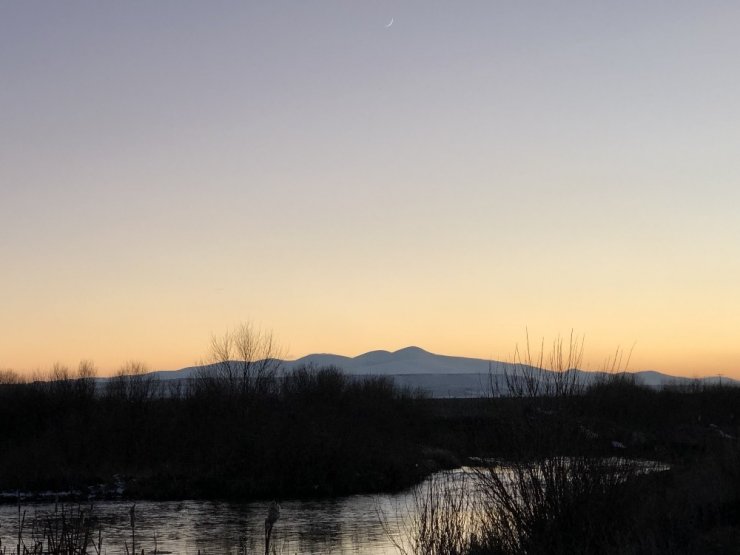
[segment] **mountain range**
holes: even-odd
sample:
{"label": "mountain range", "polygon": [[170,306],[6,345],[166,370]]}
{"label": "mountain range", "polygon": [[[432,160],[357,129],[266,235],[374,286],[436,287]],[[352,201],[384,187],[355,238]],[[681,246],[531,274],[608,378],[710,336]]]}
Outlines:
{"label": "mountain range", "polygon": [[[435,354],[414,346],[392,352],[381,350],[372,351],[353,357],[331,354],[311,354],[298,359],[281,361],[283,368],[288,371],[302,366],[319,367],[334,366],[353,376],[392,376],[398,385],[421,389],[435,397],[473,397],[489,394],[492,383],[503,384],[505,374],[516,375],[521,372],[522,366],[505,362],[482,359]],[[693,383],[710,384],[722,383],[740,385],[738,381],[717,376],[700,378],[677,377],[654,371],[639,371],[626,374],[632,375],[637,383],[656,388],[672,385],[688,385]],[[162,380],[191,378],[204,367],[195,366],[173,371],[159,371],[151,374]],[[606,376],[605,372],[574,371],[581,383],[591,383]],[[546,370],[532,369],[546,379],[552,374]]]}

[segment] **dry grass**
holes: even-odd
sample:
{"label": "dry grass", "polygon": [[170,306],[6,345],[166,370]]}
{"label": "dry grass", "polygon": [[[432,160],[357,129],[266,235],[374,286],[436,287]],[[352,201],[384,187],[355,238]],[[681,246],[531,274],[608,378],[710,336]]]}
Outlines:
{"label": "dry grass", "polygon": [[[26,512],[18,505],[18,528],[17,545],[9,547],[3,546],[0,539],[0,555],[100,555],[102,551],[102,534],[92,508],[77,507],[76,509],[70,509],[63,506],[55,508],[53,513],[37,515],[27,521]],[[26,537],[27,532],[31,537]]]}
{"label": "dry grass", "polygon": [[396,526],[392,528],[388,515],[381,513],[380,518],[387,535],[398,551],[404,555],[434,555],[442,553],[453,555],[467,554],[475,543],[479,527],[478,510],[475,496],[471,494],[476,476],[465,470],[438,473],[413,489],[412,494],[411,506],[404,508],[406,515],[396,515]]}
{"label": "dry grass", "polygon": [[507,554],[540,552],[545,545],[549,553],[589,553],[604,552],[616,542],[625,506],[633,492],[630,486],[636,476],[656,469],[655,465],[616,458],[605,458],[552,456],[530,461],[521,461],[480,470],[481,532],[478,545],[472,551]]}

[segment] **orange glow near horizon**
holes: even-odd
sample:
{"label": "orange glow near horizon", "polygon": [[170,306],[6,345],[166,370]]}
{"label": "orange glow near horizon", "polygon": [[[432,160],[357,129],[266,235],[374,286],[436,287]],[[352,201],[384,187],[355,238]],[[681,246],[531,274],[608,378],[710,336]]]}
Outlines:
{"label": "orange glow near horizon", "polygon": [[[149,370],[173,370],[195,365],[207,360],[210,331],[204,330],[204,335],[186,336],[187,330],[174,328],[173,332],[181,334],[165,342],[157,335],[146,336],[147,329],[140,335],[121,341],[112,335],[109,341],[101,338],[95,347],[85,349],[71,338],[54,353],[54,343],[20,345],[28,350],[24,353],[34,364],[25,364],[22,358],[4,363],[0,368],[14,369],[26,376],[47,372],[56,362],[75,370],[80,360],[93,360],[101,376],[111,375],[128,361],[142,361]],[[339,329],[334,330],[338,339],[344,339],[344,345],[321,340],[315,332],[303,341],[285,342],[283,334],[274,334],[280,354],[287,360],[293,360],[312,353],[329,353],[352,357],[373,350],[394,351],[414,344],[436,354],[477,358],[486,360],[513,361],[516,347],[523,349],[526,343],[525,333],[508,333],[501,328],[493,330],[490,341],[478,328],[477,333],[456,333],[452,328],[435,330],[423,329],[408,341],[399,341],[392,333],[403,331],[390,329],[374,334],[364,326],[362,336],[353,337]],[[654,370],[677,376],[696,377],[720,375],[740,380],[740,372],[733,371],[733,364],[740,353],[736,350],[723,350],[720,342],[706,344],[702,351],[694,351],[669,344],[659,345],[652,349],[645,349],[637,342],[634,346],[625,340],[611,345],[584,337],[584,355],[581,368],[591,370],[602,370],[610,367],[617,349],[621,351],[622,356],[620,369],[631,371]],[[542,338],[530,332],[530,341],[533,357],[539,355]],[[553,336],[544,337],[545,357],[551,351]],[[560,334],[567,343],[568,334]],[[219,335],[226,330],[222,329],[215,333]]]}
{"label": "orange glow near horizon", "polygon": [[59,362],[75,368],[80,359],[91,359],[106,376],[129,360],[143,361],[152,370],[193,366],[206,356],[210,337],[245,321],[273,332],[289,359],[320,351],[349,355],[416,345],[435,353],[506,360],[529,329],[532,340],[576,332],[586,334],[584,366],[598,370],[617,347],[634,350],[629,368],[686,376],[724,375],[740,379],[740,156],[740,75],[735,54],[740,50],[740,6],[684,3],[669,10],[642,2],[548,4],[480,2],[463,11],[455,3],[430,1],[434,7],[383,1],[352,3],[294,2],[290,8],[273,3],[114,3],[95,5],[73,0],[62,3],[0,3],[0,103],[3,107],[0,174],[0,366],[29,374]]}

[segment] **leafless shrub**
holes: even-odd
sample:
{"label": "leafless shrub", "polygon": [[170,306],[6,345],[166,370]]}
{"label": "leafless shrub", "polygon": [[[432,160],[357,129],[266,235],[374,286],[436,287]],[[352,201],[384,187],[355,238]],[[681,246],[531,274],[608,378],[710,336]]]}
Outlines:
{"label": "leafless shrub", "polygon": [[78,395],[88,397],[94,395],[96,387],[95,383],[95,379],[97,375],[97,369],[91,360],[83,360],[79,362],[75,383],[75,388]]}
{"label": "leafless shrub", "polygon": [[401,530],[395,533],[389,525],[387,515],[380,515],[386,533],[402,555],[475,554],[585,553],[604,552],[606,547],[614,545],[625,523],[625,507],[635,499],[634,480],[638,475],[659,469],[655,464],[612,458],[551,456],[532,460],[501,463],[462,472],[434,476],[415,490],[412,504]]}
{"label": "leafless shrub", "polygon": [[0,385],[15,385],[25,383],[25,381],[20,374],[15,371],[11,369],[0,369]]}
{"label": "leafless shrub", "polygon": [[143,402],[161,396],[162,389],[160,380],[148,373],[148,370],[145,364],[137,361],[130,361],[125,363],[107,383],[105,392],[107,397],[132,402]]}
{"label": "leafless shrub", "polygon": [[62,397],[70,397],[74,388],[74,384],[72,374],[68,366],[62,364],[57,362],[53,366],[48,376],[48,387],[51,392]]}
{"label": "leafless shrub", "polygon": [[381,512],[380,519],[387,535],[398,551],[404,555],[436,555],[442,553],[453,555],[468,554],[477,541],[477,536],[481,528],[480,515],[470,481],[477,479],[465,471],[453,471],[431,476],[427,481],[413,489],[411,507],[407,507],[407,520],[397,525],[402,529],[394,531],[391,526],[387,515]]}
{"label": "leafless shrub", "polygon": [[613,355],[606,358],[602,365],[601,370],[596,376],[591,385],[596,386],[627,385],[634,386],[636,384],[634,375],[628,372],[629,365],[634,348],[634,344],[629,352],[625,352],[621,347],[617,347]]}
{"label": "leafless shrub", "polygon": [[530,461],[516,461],[479,470],[482,519],[481,542],[490,553],[534,553],[546,546],[553,553],[578,553],[600,552],[611,542],[622,511],[622,505],[630,494],[624,486],[639,474],[657,469],[653,464],[616,458],[574,457],[552,456]]}
{"label": "leafless shrub", "polygon": [[507,394],[515,397],[536,398],[542,396],[567,397],[580,393],[583,389],[580,368],[583,358],[584,338],[575,336],[572,330],[567,341],[558,336],[554,341],[547,356],[543,338],[538,351],[533,351],[527,330],[524,348],[515,347],[512,363],[504,367],[504,381]]}
{"label": "leafless shrub", "polygon": [[205,362],[206,366],[201,369],[196,376],[196,387],[223,387],[233,393],[243,395],[267,392],[274,384],[274,380],[281,367],[281,352],[271,332],[258,329],[248,323],[243,323],[220,336],[214,335],[211,339],[210,352]]}

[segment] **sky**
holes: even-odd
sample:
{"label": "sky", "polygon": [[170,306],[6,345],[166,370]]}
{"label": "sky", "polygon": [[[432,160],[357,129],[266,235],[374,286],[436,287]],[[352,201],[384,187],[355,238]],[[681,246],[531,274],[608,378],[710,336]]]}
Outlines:
{"label": "sky", "polygon": [[547,340],[574,332],[585,337],[585,363],[598,368],[616,348],[633,349],[630,370],[654,369],[687,376],[723,374],[740,378],[740,71],[740,3],[729,1],[528,2],[496,0],[460,2],[423,1],[115,2],[42,2],[20,0],[0,2],[0,367],[26,372],[90,358],[105,375],[129,360],[143,360],[152,370],[191,366],[207,354],[209,339],[244,321],[273,333],[289,359],[320,351],[347,355],[417,345],[436,353],[506,360],[526,335]]}

